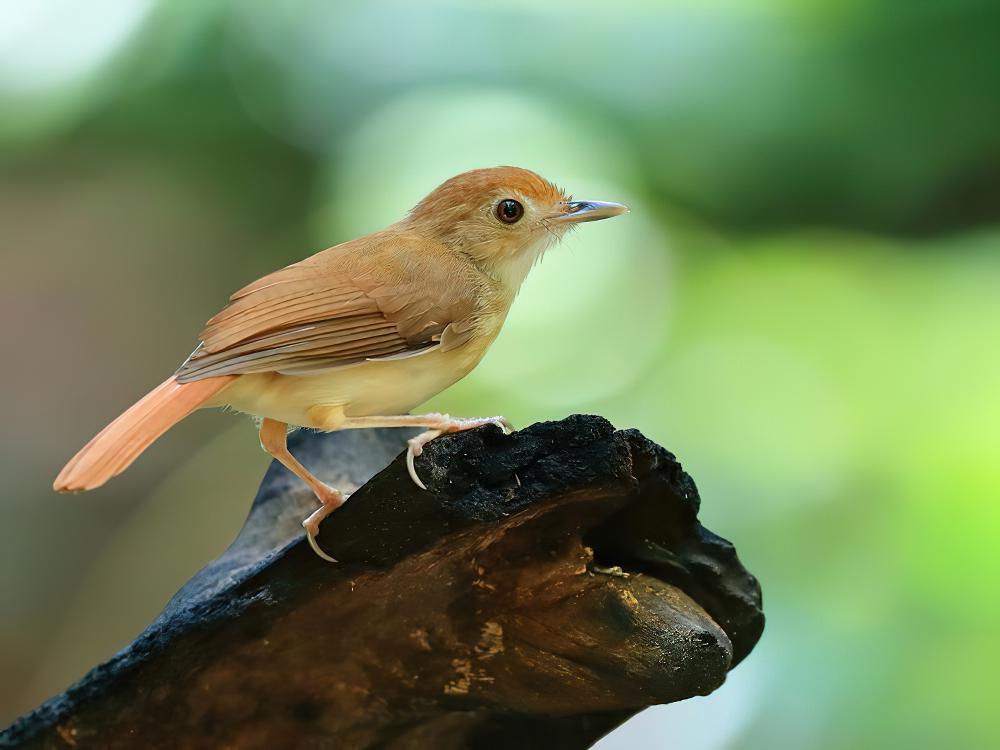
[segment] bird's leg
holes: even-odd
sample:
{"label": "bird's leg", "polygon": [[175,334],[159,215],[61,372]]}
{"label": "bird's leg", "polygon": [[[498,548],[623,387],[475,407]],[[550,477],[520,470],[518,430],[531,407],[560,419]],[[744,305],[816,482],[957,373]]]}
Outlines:
{"label": "bird's leg", "polygon": [[426,431],[408,440],[407,466],[409,474],[416,485],[422,489],[427,489],[416,473],[414,459],[422,454],[424,446],[432,440],[443,434],[468,430],[489,424],[497,425],[506,435],[513,431],[511,424],[502,416],[463,419],[453,418],[446,414],[433,413],[422,415],[378,416],[345,418],[338,422],[337,429],[377,427],[425,427]]}
{"label": "bird's leg", "polygon": [[[410,476],[421,489],[427,489],[415,471],[414,458],[422,453],[424,445],[442,434],[470,429],[489,424],[495,424],[507,434],[514,429],[504,417],[458,419],[442,414],[354,417],[345,417],[341,405],[326,406],[320,405],[310,409],[311,426],[321,430],[334,431],[345,429],[388,427],[424,427],[425,431],[408,441],[407,465]],[[345,501],[344,495],[320,481],[295,459],[287,449],[287,424],[266,418],[261,421],[260,434],[261,443],[265,450],[303,480],[313,490],[322,505],[303,522],[310,546],[322,559],[337,562],[320,548],[316,540],[321,522]]]}
{"label": "bird's leg", "polygon": [[321,507],[304,520],[302,524],[306,531],[308,541],[312,549],[323,559],[332,562],[338,562],[320,548],[315,538],[318,533],[319,525],[322,520],[345,502],[345,496],[339,491],[330,487],[318,479],[301,464],[287,449],[287,425],[282,422],[266,418],[261,421],[259,433],[261,445],[272,456],[306,483],[321,503]]}

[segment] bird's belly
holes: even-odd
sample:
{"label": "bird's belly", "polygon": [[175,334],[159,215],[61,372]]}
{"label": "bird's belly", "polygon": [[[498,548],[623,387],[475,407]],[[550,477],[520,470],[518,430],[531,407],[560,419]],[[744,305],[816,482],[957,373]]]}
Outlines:
{"label": "bird's belly", "polygon": [[485,348],[467,346],[448,352],[434,351],[398,360],[377,361],[333,369],[321,374],[300,376],[265,373],[242,375],[219,395],[219,400],[235,410],[304,427],[324,427],[321,418],[324,406],[341,406],[345,417],[373,416],[405,414],[468,374],[481,358]]}

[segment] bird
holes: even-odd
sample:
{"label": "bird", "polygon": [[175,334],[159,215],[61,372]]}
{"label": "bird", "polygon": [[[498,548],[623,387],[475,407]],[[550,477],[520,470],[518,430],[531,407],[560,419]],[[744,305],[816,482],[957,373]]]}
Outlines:
{"label": "bird", "polygon": [[347,496],[316,478],[287,448],[288,429],[309,428],[321,431],[379,427],[419,427],[424,431],[408,441],[406,463],[411,480],[426,491],[413,463],[428,442],[441,435],[493,424],[508,434],[513,428],[504,417],[456,418],[440,413],[410,414],[413,409],[467,375],[478,364],[497,336],[526,276],[547,250],[578,224],[628,213],[621,203],[576,199],[536,173],[520,167],[504,166],[466,171],[443,182],[397,222],[379,231],[329,248],[260,278],[233,293],[225,307],[205,324],[194,351],[173,374],[105,427],[64,466],[52,485],[57,492],[80,492],[95,489],[126,469],[152,443],[175,424],[200,408],[222,407],[251,415],[258,421],[260,446],[313,490],[320,507],[302,522],[311,548],[326,561],[337,562],[318,545],[319,523],[344,503]]}

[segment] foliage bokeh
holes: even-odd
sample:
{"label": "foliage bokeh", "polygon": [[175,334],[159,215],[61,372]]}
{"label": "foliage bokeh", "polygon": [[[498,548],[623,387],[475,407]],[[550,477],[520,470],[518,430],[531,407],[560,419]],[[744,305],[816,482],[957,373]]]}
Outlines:
{"label": "foliage bokeh", "polygon": [[54,497],[48,485],[63,461],[108,419],[184,360],[201,325],[236,287],[281,265],[394,220],[444,177],[468,168],[509,162],[534,168],[580,196],[621,200],[634,208],[627,218],[586,227],[548,255],[526,284],[503,334],[478,370],[429,405],[456,414],[504,413],[518,425],[579,411],[604,414],[621,427],[635,426],[679,454],[703,491],[705,524],[732,540],[764,586],[769,625],[758,651],[711,697],[651,710],[602,742],[602,747],[769,748],[1000,746],[993,702],[1000,624],[1000,459],[1000,96],[999,7],[992,2],[723,0],[527,3],[433,2],[262,3],[183,0],[49,0],[6,7],[0,31],[0,202],[5,272],[0,278],[4,363],[0,561],[0,722],[34,706],[130,640],[184,580],[232,539],[266,463],[248,419],[200,413],[165,438],[125,476],[85,497]]}

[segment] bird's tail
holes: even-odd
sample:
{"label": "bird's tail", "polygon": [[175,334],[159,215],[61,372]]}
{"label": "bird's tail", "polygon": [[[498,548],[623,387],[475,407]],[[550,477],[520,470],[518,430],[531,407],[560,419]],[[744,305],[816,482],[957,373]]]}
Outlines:
{"label": "bird's tail", "polygon": [[238,376],[229,375],[203,379],[181,384],[173,376],[154,389],[118,417],[100,432],[69,461],[54,481],[53,488],[59,492],[75,492],[97,488],[126,469],[145,449],[171,427],[204,404]]}

